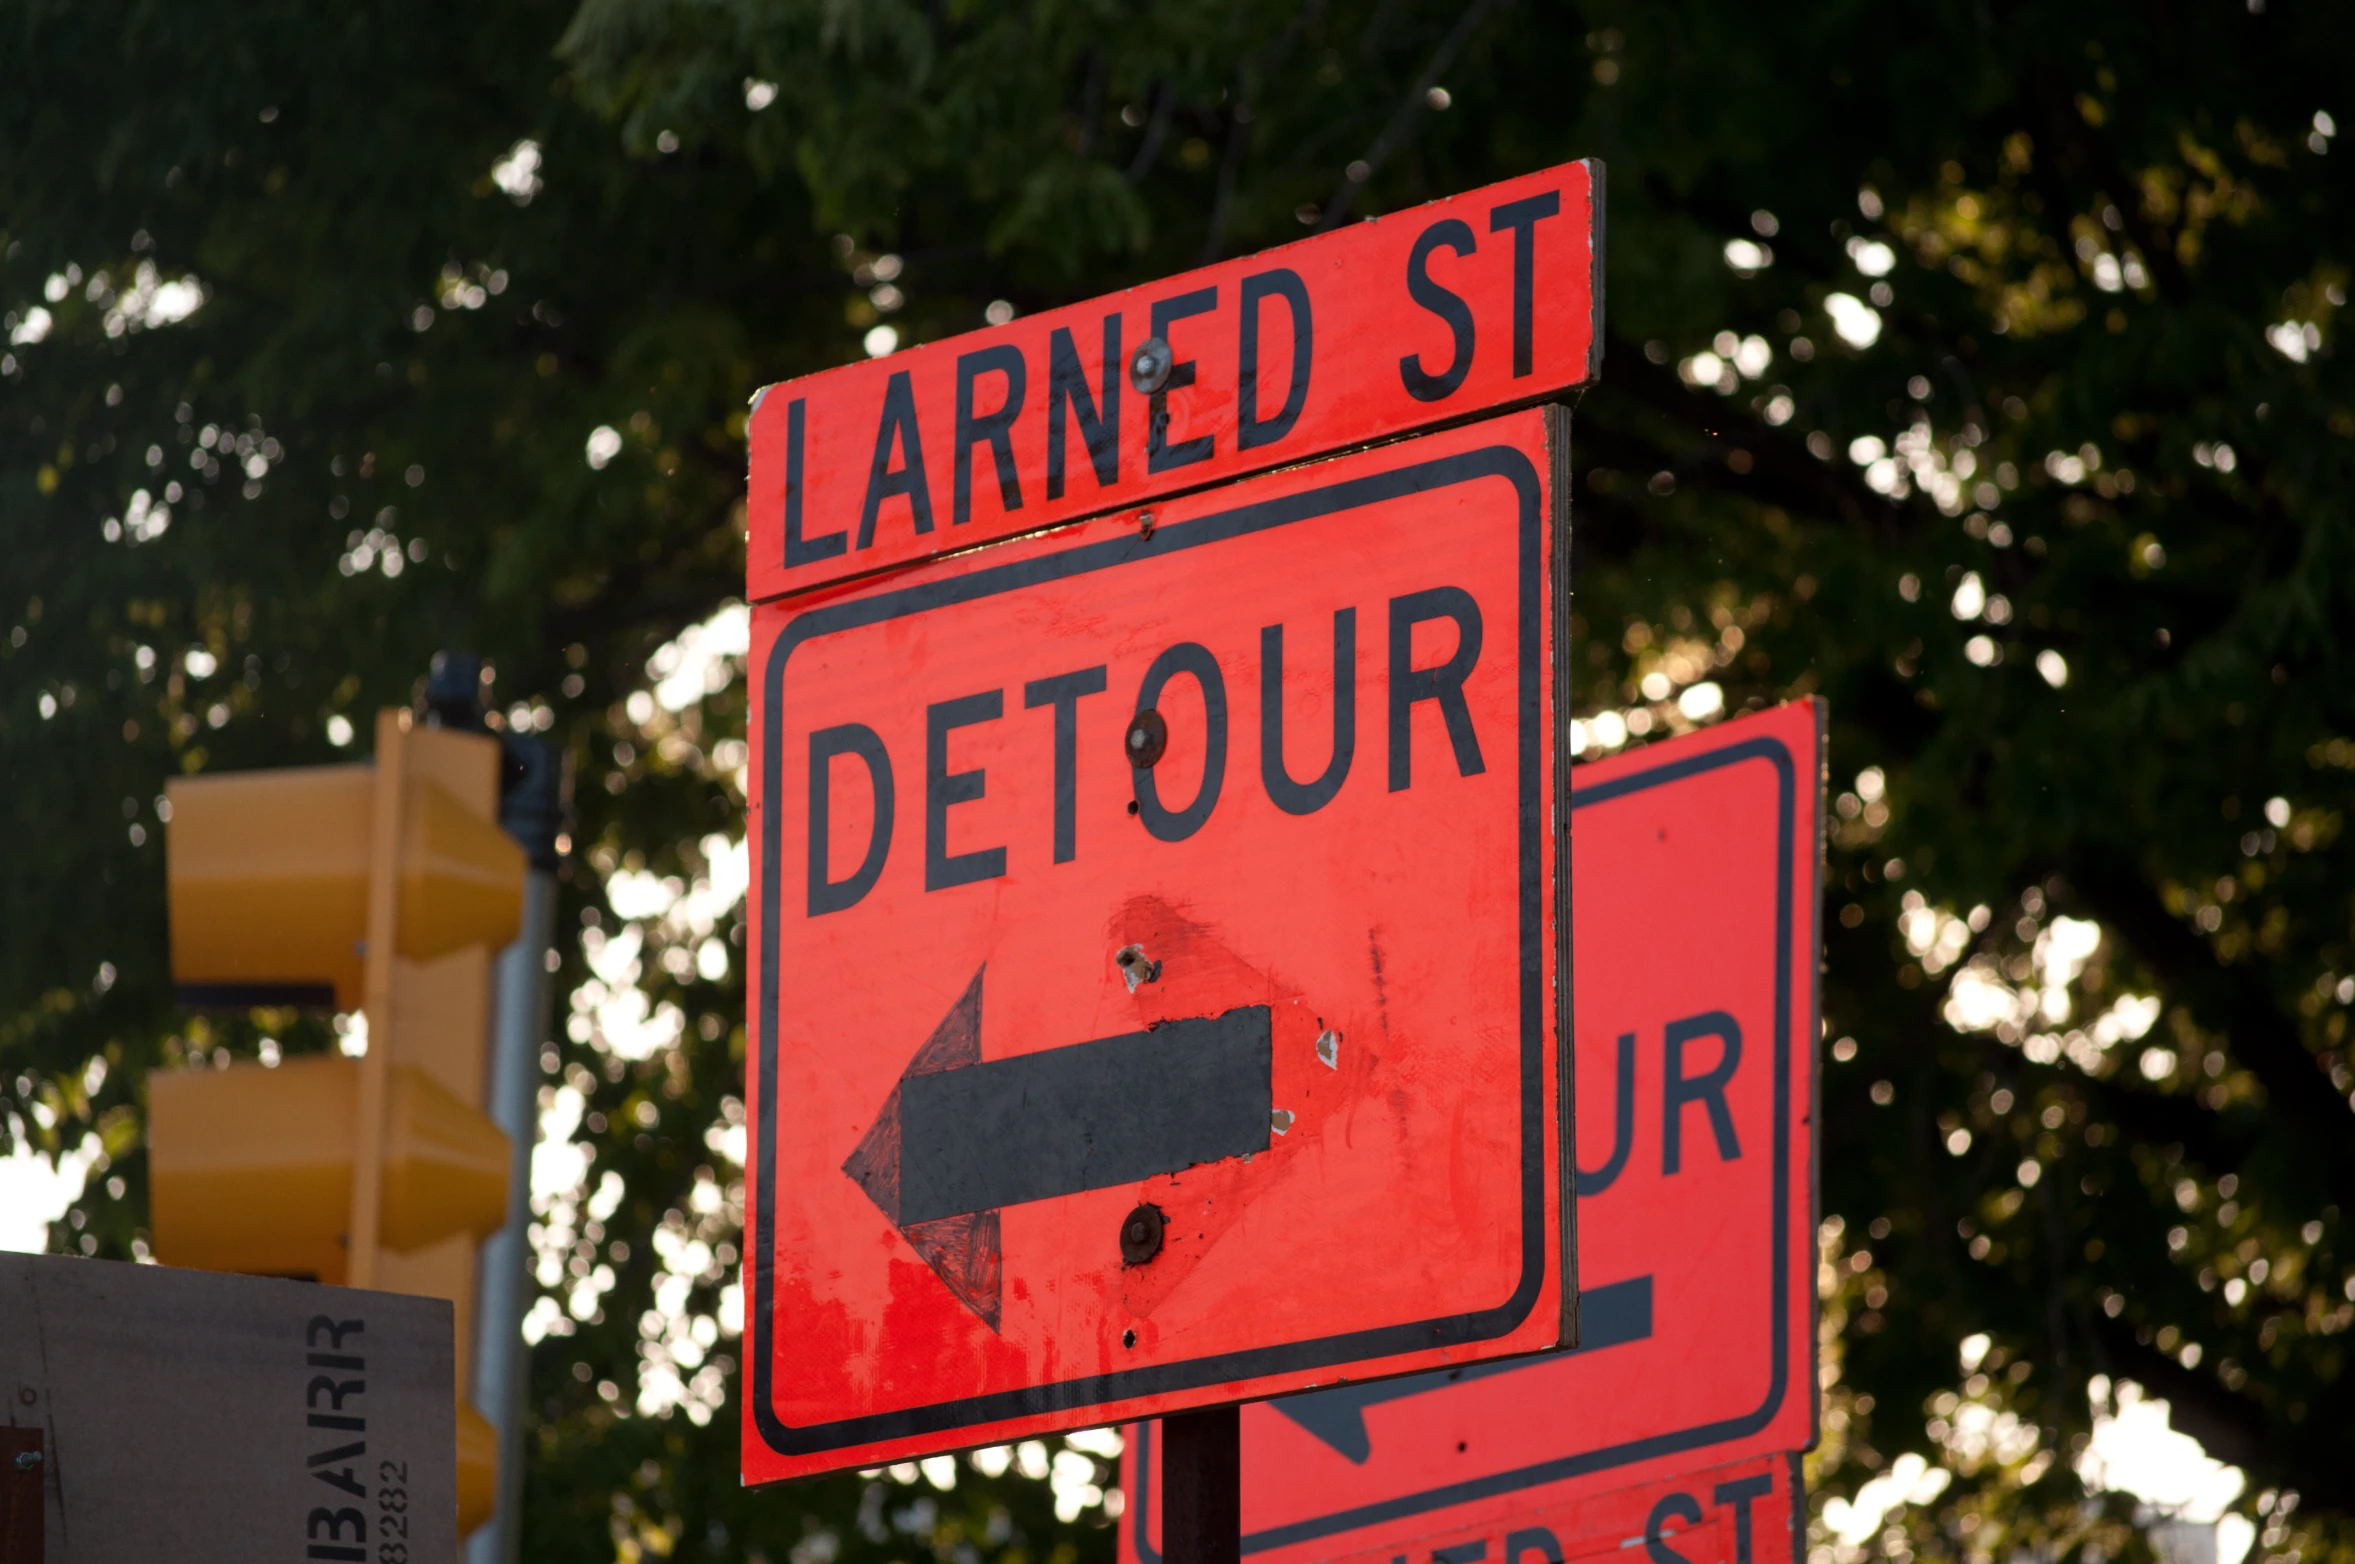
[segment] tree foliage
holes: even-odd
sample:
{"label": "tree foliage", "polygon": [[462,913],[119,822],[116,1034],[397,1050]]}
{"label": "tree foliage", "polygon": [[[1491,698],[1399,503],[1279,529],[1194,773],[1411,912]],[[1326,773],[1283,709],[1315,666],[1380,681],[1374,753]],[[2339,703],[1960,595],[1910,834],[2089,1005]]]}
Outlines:
{"label": "tree foliage", "polygon": [[2084,1507],[2072,1465],[2107,1385],[2137,1381],[2250,1482],[2268,1558],[2349,1550],[2355,1159],[2351,873],[2355,404],[2336,348],[2352,250],[2335,120],[2351,28],[2328,7],[1561,5],[1314,0],[1283,6],[871,0],[588,0],[580,6],[20,4],[0,36],[0,304],[0,809],[0,1126],[93,1170],[58,1245],[123,1257],[140,1245],[143,1072],[333,1044],[317,1017],[187,1017],[169,997],[157,798],[167,775],[331,759],[376,706],[409,701],[432,649],[465,644],[493,658],[503,721],[553,732],[580,783],[547,1120],[578,1179],[544,1202],[529,1520],[533,1556],[1101,1558],[1102,1526],[1054,1521],[1039,1483],[966,1469],[953,1493],[847,1478],[771,1494],[738,1491],[726,1291],[736,1253],[742,720],[726,606],[742,589],[742,410],[757,385],[853,358],[879,324],[903,344],[977,327],[994,301],[1025,312],[1580,155],[1609,164],[1609,353],[1578,414],[1578,695],[1589,754],[1750,705],[1821,692],[1833,713],[1823,1153],[1831,1391],[1817,1489],[1844,1495],[1908,1450],[1959,1474],[1863,1552],[2104,1558],[2140,1548],[2121,1503]]}

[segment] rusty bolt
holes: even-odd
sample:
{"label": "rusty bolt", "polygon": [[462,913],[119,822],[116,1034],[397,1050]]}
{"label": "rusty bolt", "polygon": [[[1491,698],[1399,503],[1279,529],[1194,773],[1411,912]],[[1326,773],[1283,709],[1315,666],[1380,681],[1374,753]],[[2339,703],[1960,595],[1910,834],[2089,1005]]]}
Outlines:
{"label": "rusty bolt", "polygon": [[1136,1207],[1123,1222],[1120,1234],[1120,1246],[1124,1264],[1140,1267],[1155,1258],[1163,1247],[1166,1219],[1159,1207],[1149,1202]]}
{"label": "rusty bolt", "polygon": [[1168,732],[1166,722],[1156,710],[1145,708],[1134,715],[1124,734],[1124,751],[1129,764],[1136,769],[1150,769],[1162,756],[1167,748]]}

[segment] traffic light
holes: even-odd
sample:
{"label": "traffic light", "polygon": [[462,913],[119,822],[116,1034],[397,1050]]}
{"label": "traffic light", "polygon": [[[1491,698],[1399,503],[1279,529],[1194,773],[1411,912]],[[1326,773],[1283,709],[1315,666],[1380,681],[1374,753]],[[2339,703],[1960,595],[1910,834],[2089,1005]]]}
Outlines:
{"label": "traffic light", "polygon": [[197,1268],[282,1275],[451,1299],[456,1309],[460,1534],[490,1515],[497,1491],[497,1434],[468,1401],[478,1243],[508,1221],[513,1145],[485,1113],[494,952],[517,935],[527,874],[523,850],[498,826],[502,747],[491,735],[421,725],[405,709],[379,714],[374,763],[191,777],[166,784],[172,970],[191,1006],[329,1005],[366,1016],[365,1053],[149,1076],[151,1223],[158,1260]]}
{"label": "traffic light", "polygon": [[[346,1247],[355,1172],[353,1153],[363,1060],[341,1057],[291,1059],[276,1067],[240,1066],[224,1072],[160,1071],[150,1077],[151,1211],[159,1260],[192,1268],[346,1283],[351,1274]],[[510,1144],[497,1128],[424,1070],[394,1064],[388,1090],[380,1242],[391,1251],[413,1250],[455,1234],[488,1235],[505,1221]]]}

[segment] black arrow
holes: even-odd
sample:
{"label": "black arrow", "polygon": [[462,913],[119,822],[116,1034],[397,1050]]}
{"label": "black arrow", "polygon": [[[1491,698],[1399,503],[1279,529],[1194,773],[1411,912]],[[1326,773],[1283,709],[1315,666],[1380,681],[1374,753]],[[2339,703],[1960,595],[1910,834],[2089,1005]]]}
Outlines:
{"label": "black arrow", "polygon": [[[1269,1148],[1272,1109],[1270,1009],[1251,1005],[1210,1017],[1170,1020],[1141,1031],[983,1063],[979,1046],[983,968],[903,1071],[869,1130],[843,1167],[956,1296],[995,1330],[999,1327],[1003,1269],[999,1215],[1001,1207],[1127,1183]],[[1107,1256],[1118,1256],[1116,1234],[1105,1234]]]}
{"label": "black arrow", "polygon": [[[1370,1457],[1371,1447],[1363,1412],[1369,1406],[1441,1389],[1452,1384],[1535,1366],[1556,1356],[1549,1354],[1441,1370],[1363,1385],[1346,1385],[1272,1400],[1270,1405],[1352,1462],[1362,1464]],[[1646,1275],[1581,1291],[1579,1299],[1580,1344],[1565,1356],[1649,1338],[1653,1333],[1652,1276]]]}

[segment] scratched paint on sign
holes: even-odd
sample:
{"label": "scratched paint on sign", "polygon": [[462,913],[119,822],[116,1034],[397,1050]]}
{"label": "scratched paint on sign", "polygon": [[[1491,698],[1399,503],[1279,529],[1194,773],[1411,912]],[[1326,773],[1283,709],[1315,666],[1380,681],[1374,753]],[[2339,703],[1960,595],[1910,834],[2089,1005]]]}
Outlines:
{"label": "scratched paint on sign", "polygon": [[1567,552],[1554,509],[1567,419],[1538,409],[1164,504],[1149,535],[1132,512],[755,611],[752,1237],[745,1474],[756,1481],[1336,1382],[1486,1360],[1558,1345],[1567,1330],[1557,977],[1557,592]]}
{"label": "scratched paint on sign", "polygon": [[[1807,701],[1573,769],[1575,1010],[1581,1334],[1576,1351],[1327,1389],[1244,1408],[1243,1552],[1259,1564],[1315,1564],[1356,1555],[1416,1555],[1416,1537],[1456,1548],[1468,1530],[1564,1505],[1730,1461],[1781,1457],[1814,1444],[1814,1102],[1823,707]],[[1122,1547],[1126,1564],[1159,1564],[1150,1434],[1130,1440]],[[1707,1494],[1687,1483],[1672,1490],[1717,1517]]]}
{"label": "scratched paint on sign", "polygon": [[767,388],[749,418],[748,581],[755,600],[791,593],[1499,409],[1554,398],[1593,379],[1600,365],[1600,163],[1559,166],[1181,276]]}

